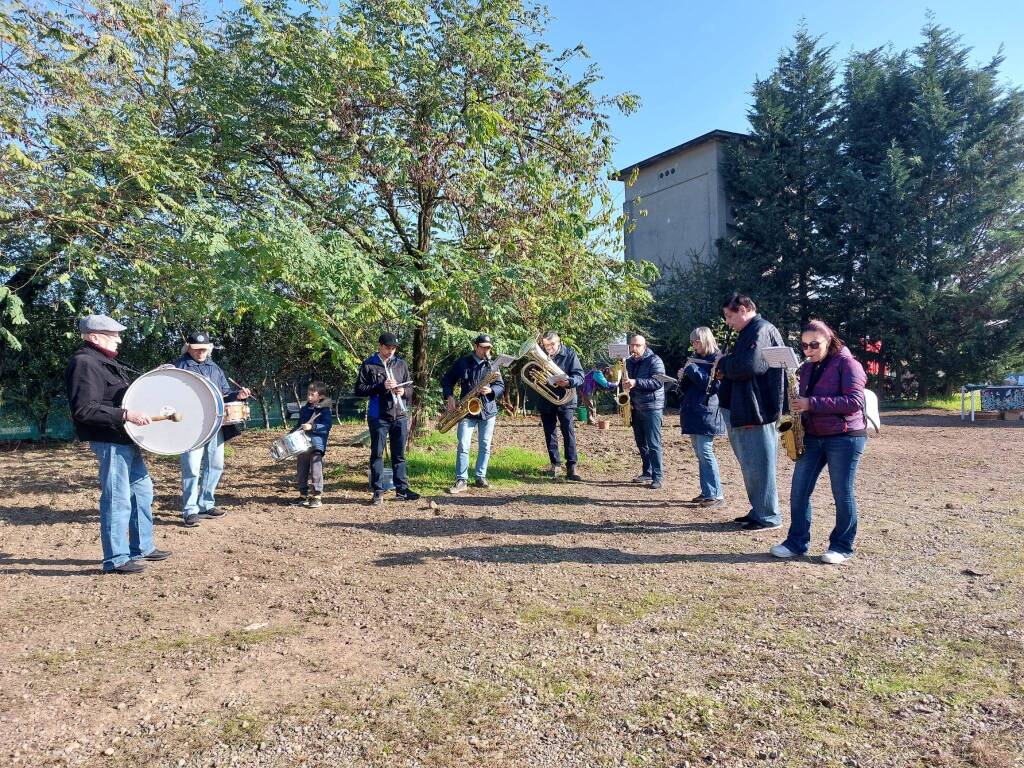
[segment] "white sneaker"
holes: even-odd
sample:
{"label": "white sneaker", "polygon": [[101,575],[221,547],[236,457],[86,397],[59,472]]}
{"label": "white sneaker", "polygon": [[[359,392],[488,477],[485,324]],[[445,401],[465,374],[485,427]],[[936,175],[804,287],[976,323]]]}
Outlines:
{"label": "white sneaker", "polygon": [[777,558],[786,559],[795,557],[799,554],[791,550],[783,544],[779,544],[772,547],[769,552],[769,554]]}
{"label": "white sneaker", "polygon": [[844,562],[852,557],[852,554],[845,554],[832,550],[828,550],[822,555],[821,559],[823,563],[836,565]]}

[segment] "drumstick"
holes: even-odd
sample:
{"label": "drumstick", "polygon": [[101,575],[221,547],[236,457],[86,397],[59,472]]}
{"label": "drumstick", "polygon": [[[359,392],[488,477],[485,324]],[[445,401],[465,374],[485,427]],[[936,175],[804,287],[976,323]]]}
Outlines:
{"label": "drumstick", "polygon": [[175,412],[168,414],[157,415],[149,418],[151,422],[169,421],[176,422],[181,422],[183,418],[182,414]]}

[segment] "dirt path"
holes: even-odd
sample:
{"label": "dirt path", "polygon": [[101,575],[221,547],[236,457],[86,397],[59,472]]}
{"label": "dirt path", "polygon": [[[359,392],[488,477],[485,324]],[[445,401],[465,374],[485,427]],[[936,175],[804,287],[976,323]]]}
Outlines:
{"label": "dirt path", "polygon": [[[148,459],[157,489],[157,545],[175,553],[139,577],[99,576],[95,460],[84,446],[27,448],[0,453],[0,765],[567,766],[1024,766],[1024,423],[963,424],[953,416],[887,413],[883,436],[871,439],[860,473],[858,555],[842,567],[770,560],[765,554],[785,533],[742,534],[726,521],[746,511],[738,469],[726,443],[717,444],[729,505],[709,512],[685,503],[698,492],[693,455],[677,431],[666,429],[667,486],[659,493],[629,485],[639,463],[625,430],[581,429],[584,485],[529,478],[519,485],[438,498],[440,509],[391,500],[382,508],[368,508],[366,492],[338,479],[329,484],[323,509],[285,507],[294,466],[270,462],[266,435],[251,432],[234,442],[219,500],[229,514],[190,530],[179,525],[177,461]],[[825,480],[815,497],[814,554],[823,552],[834,509]],[[541,448],[540,426],[502,423],[495,442]],[[363,466],[364,449],[331,447],[328,464]],[[778,488],[786,506],[792,465],[781,459]]]}

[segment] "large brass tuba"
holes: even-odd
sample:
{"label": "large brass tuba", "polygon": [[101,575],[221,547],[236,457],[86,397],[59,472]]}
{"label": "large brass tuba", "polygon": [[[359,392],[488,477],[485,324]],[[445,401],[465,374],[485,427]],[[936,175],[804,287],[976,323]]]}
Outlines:
{"label": "large brass tuba", "polygon": [[521,381],[546,400],[556,406],[566,405],[573,399],[574,393],[573,388],[564,388],[555,386],[552,382],[569,377],[547,355],[536,340],[525,343],[519,353],[519,359],[525,359],[521,369]]}
{"label": "large brass tuba", "polygon": [[483,406],[483,397],[479,390],[494,383],[499,378],[500,372],[491,370],[468,392],[463,395],[452,411],[443,413],[436,424],[438,431],[443,433],[448,431],[461,420],[468,416],[477,416],[481,413]]}
{"label": "large brass tuba", "polygon": [[787,367],[785,371],[787,382],[790,411],[780,417],[777,423],[777,429],[780,434],[782,443],[790,459],[796,461],[805,453],[804,436],[804,429],[800,412],[794,410],[794,403],[799,396],[797,375]]}

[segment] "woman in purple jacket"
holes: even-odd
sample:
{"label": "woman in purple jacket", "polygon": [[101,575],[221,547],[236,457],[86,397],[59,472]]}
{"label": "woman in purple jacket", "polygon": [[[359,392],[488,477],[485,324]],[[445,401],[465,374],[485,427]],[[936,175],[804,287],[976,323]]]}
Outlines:
{"label": "woman in purple jacket", "polygon": [[839,564],[852,557],[857,526],[857,515],[854,487],[857,467],[867,441],[864,413],[864,388],[866,376],[862,366],[829,326],[819,320],[812,320],[802,329],[802,346],[806,361],[799,369],[799,396],[791,406],[802,414],[805,452],[795,465],[791,491],[791,523],[786,541],[771,548],[770,553],[778,558],[789,558],[805,554],[808,550],[812,517],[811,497],[820,473],[827,465],[836,509],[836,523],[830,535],[829,546],[821,561],[830,564]]}

